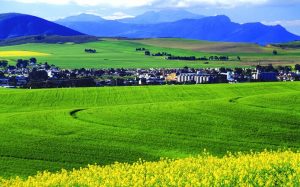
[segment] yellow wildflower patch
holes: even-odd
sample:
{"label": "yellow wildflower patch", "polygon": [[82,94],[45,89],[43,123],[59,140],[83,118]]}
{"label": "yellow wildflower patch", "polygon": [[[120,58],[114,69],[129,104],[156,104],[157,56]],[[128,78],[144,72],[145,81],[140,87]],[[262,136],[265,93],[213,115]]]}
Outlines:
{"label": "yellow wildflower patch", "polygon": [[148,162],[140,161],[134,164],[118,163],[108,166],[104,166],[90,165],[86,168],[70,171],[63,170],[57,173],[43,172],[36,175],[25,180],[18,178],[6,180],[0,178],[0,186],[70,186],[300,186],[300,153],[291,151],[273,152],[264,151],[260,153],[242,154],[243,153],[234,154],[229,154],[221,158],[216,157],[205,153],[201,156],[175,160],[168,159],[164,159],[157,162]]}
{"label": "yellow wildflower patch", "polygon": [[27,51],[0,51],[0,57],[28,57],[43,56],[47,56],[50,54],[37,52]]}

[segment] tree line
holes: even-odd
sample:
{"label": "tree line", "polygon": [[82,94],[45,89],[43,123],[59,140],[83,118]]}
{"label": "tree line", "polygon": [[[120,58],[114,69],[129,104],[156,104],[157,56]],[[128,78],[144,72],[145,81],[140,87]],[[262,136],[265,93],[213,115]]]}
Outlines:
{"label": "tree line", "polygon": [[[167,60],[177,60],[194,61],[228,61],[230,60],[228,56],[212,56],[208,57],[204,56],[205,57],[188,56],[176,56],[166,52],[151,53],[149,50],[145,50],[145,55],[148,56],[165,56]],[[138,48],[135,50],[139,51],[143,51],[141,50],[146,48],[144,48]],[[240,61],[241,59],[238,55],[236,59]]]}

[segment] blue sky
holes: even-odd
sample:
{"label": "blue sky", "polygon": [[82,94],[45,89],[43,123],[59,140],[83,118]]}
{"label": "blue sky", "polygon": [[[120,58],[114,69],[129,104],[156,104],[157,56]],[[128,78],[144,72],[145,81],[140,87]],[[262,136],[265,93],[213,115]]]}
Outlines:
{"label": "blue sky", "polygon": [[54,20],[68,16],[84,13],[90,13],[99,15],[103,17],[111,19],[137,15],[147,11],[174,8],[178,8],[187,10],[196,13],[209,16],[224,14],[230,17],[234,21],[239,23],[252,22],[261,22],[272,25],[278,24],[282,25],[292,32],[300,35],[300,0],[288,0],[284,1],[280,0],[163,0],[165,1],[157,0],[0,0],[1,3],[0,8],[0,13],[15,12],[30,14],[42,17],[50,20]]}

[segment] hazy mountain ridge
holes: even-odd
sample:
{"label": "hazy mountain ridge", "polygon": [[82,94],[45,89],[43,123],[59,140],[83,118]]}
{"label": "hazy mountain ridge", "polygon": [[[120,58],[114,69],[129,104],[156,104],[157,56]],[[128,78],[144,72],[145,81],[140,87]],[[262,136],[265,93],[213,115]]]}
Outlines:
{"label": "hazy mountain ridge", "polygon": [[150,24],[141,24],[125,23],[118,21],[106,20],[95,23],[88,22],[75,22],[77,21],[69,22],[57,22],[71,28],[87,34],[108,37],[120,37],[143,38],[171,37],[202,40],[232,42],[244,42],[264,44],[286,42],[292,41],[300,39],[300,37],[289,32],[281,26],[267,26],[260,23],[252,23],[240,24],[232,22],[229,17],[223,15],[206,17],[199,19],[184,19],[173,22]]}
{"label": "hazy mountain ridge", "polygon": [[141,24],[125,23],[118,20],[106,20],[98,16],[85,14],[74,16],[59,20],[55,23],[33,16],[13,13],[11,14],[0,14],[0,39],[34,35],[51,35],[72,36],[85,34],[102,37],[119,37],[142,38],[154,38],[169,37],[191,39],[226,42],[241,42],[256,43],[264,45],[271,43],[280,43],[300,40],[300,37],[287,31],[286,29],[279,25],[275,26],[267,26],[260,23],[252,23],[240,24],[232,22],[229,17],[223,15],[206,17],[198,19],[183,19],[173,22],[169,22],[150,24]]}

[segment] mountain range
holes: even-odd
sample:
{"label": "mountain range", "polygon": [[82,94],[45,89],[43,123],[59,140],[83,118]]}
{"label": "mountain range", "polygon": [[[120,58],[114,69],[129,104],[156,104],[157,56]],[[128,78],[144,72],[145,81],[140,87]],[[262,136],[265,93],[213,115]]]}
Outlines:
{"label": "mountain range", "polygon": [[[243,42],[263,44],[288,42],[289,41],[299,40],[300,37],[287,31],[286,29],[279,25],[275,26],[268,26],[258,22],[256,23],[252,23],[240,24],[232,22],[229,17],[222,15],[206,17],[200,16],[198,18],[185,18],[183,19],[185,12],[181,12],[176,15],[181,15],[178,21],[171,14],[177,12],[173,10],[168,14],[175,20],[161,23],[148,23],[150,24],[141,23],[142,20],[152,20],[154,14],[159,18],[160,12],[154,13],[150,12],[134,18],[112,21],[112,20],[86,21],[82,19],[83,15],[78,16],[78,21],[72,17],[72,21],[69,21],[69,18],[57,21],[57,23],[90,35],[109,37],[114,37],[147,38],[152,38],[171,37],[191,39],[227,42]],[[168,15],[167,12],[163,11],[160,16]],[[186,13],[186,17],[193,15],[193,14]]]}
{"label": "mountain range", "polygon": [[222,15],[206,17],[181,10],[166,10],[157,12],[148,12],[134,18],[129,18],[118,20],[107,20],[95,15],[83,14],[73,16],[58,20],[55,23],[33,16],[21,14],[0,14],[0,39],[32,35],[60,35],[67,36],[82,35],[82,33],[89,35],[103,37],[118,37],[141,38],[153,38],[170,37],[191,39],[226,42],[240,42],[257,43],[263,45],[271,43],[282,43],[296,40],[300,40],[300,37],[287,31],[285,28],[279,25],[273,26],[268,26],[258,22],[242,24],[232,22],[229,17]]}

